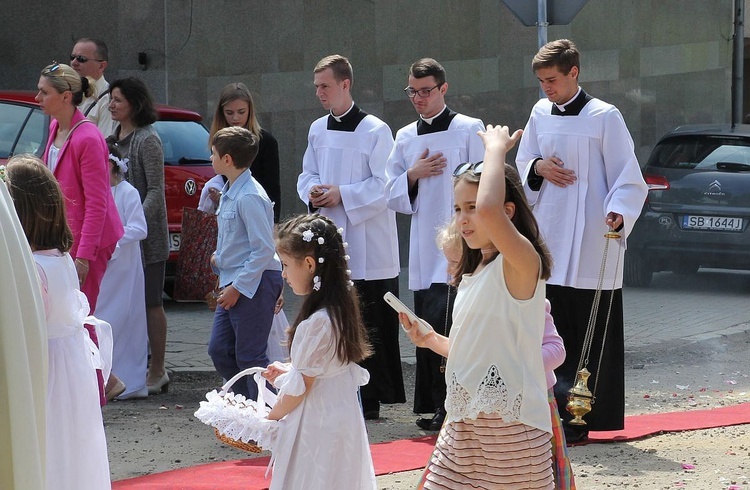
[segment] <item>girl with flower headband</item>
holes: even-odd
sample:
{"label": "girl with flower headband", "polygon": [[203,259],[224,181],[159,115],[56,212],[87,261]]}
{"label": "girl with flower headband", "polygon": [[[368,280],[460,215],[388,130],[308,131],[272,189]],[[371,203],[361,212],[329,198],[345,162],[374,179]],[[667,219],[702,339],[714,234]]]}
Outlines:
{"label": "girl with flower headband", "polygon": [[[10,159],[6,168],[6,183],[16,211],[36,264],[45,316],[48,359],[47,368],[46,403],[46,489],[105,490],[111,487],[106,438],[100,405],[96,366],[109,371],[96,361],[107,358],[106,352],[99,353],[85,328],[85,324],[100,324],[98,320],[89,316],[89,305],[86,297],[79,288],[79,281],[76,267],[70,253],[75,238],[66,220],[65,200],[58,183],[52,174],[38,158],[32,155],[17,155]],[[96,328],[103,346],[111,335],[107,329]],[[30,433],[25,437],[36,437]]]}
{"label": "girl with flower headband", "polygon": [[147,226],[142,204],[137,190],[125,180],[128,159],[122,157],[113,139],[108,138],[111,192],[125,231],[109,262],[101,285],[97,315],[111,324],[114,338],[112,374],[106,385],[106,396],[108,400],[114,399],[145,398],[148,394],[146,383],[148,344],[143,272],[140,242],[147,236]]}
{"label": "girl with flower headband", "polygon": [[360,312],[358,298],[349,276],[345,243],[332,220],[320,215],[313,214],[294,217],[278,225],[276,232],[276,247],[283,266],[283,276],[296,294],[305,297],[299,313],[290,329],[291,363],[272,363],[262,375],[279,389],[279,398],[268,419],[284,421],[278,432],[271,490],[294,488],[317,489],[376,489],[376,483],[363,416],[358,400],[358,388],[369,381],[369,373],[356,364],[371,354]]}

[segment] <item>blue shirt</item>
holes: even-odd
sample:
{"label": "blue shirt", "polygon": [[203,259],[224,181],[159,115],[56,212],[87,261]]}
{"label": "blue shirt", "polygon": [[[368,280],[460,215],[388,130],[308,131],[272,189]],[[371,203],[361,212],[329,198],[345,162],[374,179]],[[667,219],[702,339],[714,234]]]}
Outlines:
{"label": "blue shirt", "polygon": [[240,293],[247,297],[252,298],[257,289],[264,271],[269,270],[281,270],[281,264],[275,253],[273,234],[273,205],[260,184],[252,176],[248,169],[240,175],[231,186],[227,183],[223,188],[218,213],[218,239],[215,259],[219,274],[219,282],[222,287],[232,284]]}

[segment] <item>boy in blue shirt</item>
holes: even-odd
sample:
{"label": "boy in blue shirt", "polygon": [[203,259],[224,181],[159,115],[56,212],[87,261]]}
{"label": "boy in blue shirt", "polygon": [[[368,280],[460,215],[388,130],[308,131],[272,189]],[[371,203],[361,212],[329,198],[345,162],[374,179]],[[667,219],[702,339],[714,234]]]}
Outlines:
{"label": "boy in blue shirt", "polygon": [[[228,179],[222,191],[217,214],[218,224],[217,248],[211,259],[211,265],[219,276],[220,294],[218,298],[208,352],[218,373],[227,380],[248,367],[265,367],[270,363],[265,352],[273,319],[275,304],[282,291],[281,263],[275,253],[273,234],[273,205],[263,188],[252,176],[250,168],[258,152],[258,138],[245,128],[229,127],[218,131],[213,137],[211,161],[214,171]],[[257,386],[251,377],[234,384],[234,391],[253,399],[257,399]]]}

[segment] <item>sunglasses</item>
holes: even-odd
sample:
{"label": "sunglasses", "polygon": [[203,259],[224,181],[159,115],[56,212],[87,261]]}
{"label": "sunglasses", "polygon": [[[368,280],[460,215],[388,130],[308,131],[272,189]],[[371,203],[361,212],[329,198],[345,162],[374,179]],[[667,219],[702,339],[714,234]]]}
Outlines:
{"label": "sunglasses", "polygon": [[92,61],[103,62],[104,60],[95,59],[91,59],[85,56],[79,55],[75,55],[71,54],[70,57],[71,61],[75,60],[82,64],[89,62],[87,61]]}
{"label": "sunglasses", "polygon": [[[42,70],[42,75],[50,77],[55,76],[59,76],[57,75],[53,75],[56,71],[60,69],[61,65],[57,62],[53,60],[53,63]],[[72,92],[73,90],[71,84],[67,80],[65,76],[67,74],[62,70],[59,75],[64,80],[68,86],[68,90]]]}
{"label": "sunglasses", "polygon": [[476,175],[481,175],[483,167],[483,161],[479,161],[474,163],[468,162],[460,164],[454,171],[453,174],[454,177],[457,177],[469,171],[473,172]]}

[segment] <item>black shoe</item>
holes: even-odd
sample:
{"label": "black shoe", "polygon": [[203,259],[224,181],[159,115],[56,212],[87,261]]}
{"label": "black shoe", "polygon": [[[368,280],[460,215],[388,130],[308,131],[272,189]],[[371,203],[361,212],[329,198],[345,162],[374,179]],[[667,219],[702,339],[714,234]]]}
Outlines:
{"label": "black shoe", "polygon": [[416,425],[420,428],[427,431],[438,431],[441,429],[445,419],[446,414],[443,408],[437,410],[432,418],[420,418],[416,420]]}
{"label": "black shoe", "polygon": [[563,428],[566,441],[567,444],[572,444],[586,441],[588,437],[589,430],[581,427],[574,426],[564,423]]}
{"label": "black shoe", "polygon": [[379,413],[380,404],[378,400],[363,399],[362,401],[363,415],[365,420],[376,420],[380,418]]}

